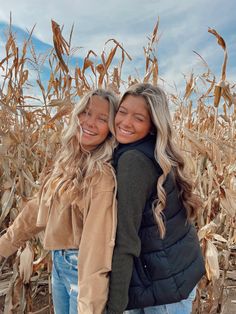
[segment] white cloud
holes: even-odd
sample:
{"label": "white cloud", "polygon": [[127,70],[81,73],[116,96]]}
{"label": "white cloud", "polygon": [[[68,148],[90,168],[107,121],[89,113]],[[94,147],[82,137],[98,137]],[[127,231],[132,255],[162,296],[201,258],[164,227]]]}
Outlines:
{"label": "white cloud", "polygon": [[[214,28],[226,39],[229,51],[229,59],[236,49],[235,37],[236,21],[234,15],[236,5],[234,0],[228,0],[223,3],[221,0],[177,0],[127,0],[82,0],[39,0],[35,1],[29,0],[10,0],[1,2],[0,15],[0,20],[9,22],[9,12],[12,12],[13,23],[25,29],[30,29],[36,24],[34,34],[40,39],[48,43],[52,44],[51,19],[55,20],[60,26],[64,25],[63,34],[68,37],[73,23],[75,24],[73,36],[73,45],[85,47],[78,52],[83,56],[90,49],[94,49],[99,55],[106,40],[113,38],[117,39],[134,59],[133,63],[126,61],[126,71],[134,72],[136,67],[139,71],[143,68],[143,47],[147,42],[147,36],[151,34],[158,17],[160,17],[160,26],[159,31],[161,36],[158,46],[158,52],[160,71],[160,75],[171,84],[174,82],[178,85],[184,82],[182,73],[190,73],[193,68],[199,64],[199,60],[193,52],[194,49],[208,62],[213,64],[219,74],[220,70],[219,60],[222,60],[222,50],[217,44],[213,35],[207,33],[208,26]],[[235,68],[235,62],[229,61],[232,69]]]}

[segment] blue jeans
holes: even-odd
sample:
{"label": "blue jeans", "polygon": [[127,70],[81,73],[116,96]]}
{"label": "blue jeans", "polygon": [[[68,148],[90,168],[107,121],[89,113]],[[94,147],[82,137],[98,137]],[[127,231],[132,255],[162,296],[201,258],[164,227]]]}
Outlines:
{"label": "blue jeans", "polygon": [[78,286],[78,266],[77,268],[78,260],[78,250],[56,250],[52,252],[52,259],[53,263],[52,268],[52,291],[54,311],[55,314],[78,314],[77,306]]}
{"label": "blue jeans", "polygon": [[196,292],[196,288],[194,288],[190,294],[187,299],[181,300],[180,302],[169,304],[157,306],[142,308],[144,309],[137,309],[126,311],[123,313],[128,314],[191,314],[192,310],[192,303],[195,298]]}

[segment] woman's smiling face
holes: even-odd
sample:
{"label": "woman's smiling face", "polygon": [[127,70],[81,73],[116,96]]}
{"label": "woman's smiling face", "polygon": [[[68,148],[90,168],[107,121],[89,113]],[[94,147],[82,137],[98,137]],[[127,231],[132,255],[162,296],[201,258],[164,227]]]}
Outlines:
{"label": "woman's smiling face", "polygon": [[116,138],[119,143],[126,144],[134,142],[139,140],[145,137],[150,131],[152,127],[152,123],[150,115],[145,99],[141,96],[137,96],[128,95],[124,99],[120,105],[117,113],[115,119],[115,124]]}
{"label": "woman's smiling face", "polygon": [[109,127],[108,123],[109,117],[109,102],[94,94],[91,98],[85,110],[78,115],[79,120],[82,134],[78,134],[79,140],[83,148],[89,151],[96,149],[96,147],[106,140],[109,133]]}

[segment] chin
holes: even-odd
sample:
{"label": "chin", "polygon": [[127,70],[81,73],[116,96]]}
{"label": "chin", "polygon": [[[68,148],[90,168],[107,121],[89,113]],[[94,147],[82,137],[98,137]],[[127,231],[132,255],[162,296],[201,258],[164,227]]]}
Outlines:
{"label": "chin", "polygon": [[122,139],[118,138],[117,137],[117,141],[122,144],[128,144],[134,142],[132,140],[128,139],[120,138]]}

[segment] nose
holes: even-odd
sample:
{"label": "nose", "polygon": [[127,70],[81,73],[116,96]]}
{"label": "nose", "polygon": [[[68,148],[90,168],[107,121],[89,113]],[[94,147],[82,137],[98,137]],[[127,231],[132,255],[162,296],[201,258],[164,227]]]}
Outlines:
{"label": "nose", "polygon": [[127,128],[130,127],[131,127],[132,121],[132,117],[129,115],[125,115],[125,117],[123,117],[121,122],[123,126]]}
{"label": "nose", "polygon": [[92,115],[86,115],[85,120],[84,118],[84,123],[88,124],[86,125],[92,127],[95,125],[95,117]]}

